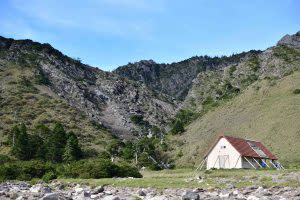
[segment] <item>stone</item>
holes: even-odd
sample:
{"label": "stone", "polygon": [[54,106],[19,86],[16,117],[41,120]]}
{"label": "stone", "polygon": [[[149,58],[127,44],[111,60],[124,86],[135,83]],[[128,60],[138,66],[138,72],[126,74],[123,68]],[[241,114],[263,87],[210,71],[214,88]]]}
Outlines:
{"label": "stone", "polygon": [[93,194],[89,197],[92,199],[95,199],[100,198],[99,195],[95,194]]}
{"label": "stone", "polygon": [[106,196],[102,199],[105,200],[119,200],[121,199],[117,196],[111,195],[107,196]]}
{"label": "stone", "polygon": [[247,197],[247,200],[258,200],[261,199],[255,196],[251,195]]}
{"label": "stone", "polygon": [[85,189],[78,187],[76,188],[75,189],[76,194],[77,193],[80,193]]}
{"label": "stone", "polygon": [[63,199],[59,197],[61,196],[57,193],[49,193],[51,194],[47,194],[40,200],[60,200]]}
{"label": "stone", "polygon": [[145,190],[141,189],[137,191],[138,195],[141,196],[146,196],[146,194]]}
{"label": "stone", "polygon": [[219,196],[221,198],[230,198],[228,197],[233,196],[233,193],[220,193]]}
{"label": "stone", "polygon": [[159,196],[155,196],[151,198],[147,199],[150,200],[168,200],[168,199],[165,195],[161,195]]}
{"label": "stone", "polygon": [[16,193],[12,193],[10,194],[9,195],[10,199],[14,199],[18,198],[18,194]]}
{"label": "stone", "polygon": [[43,187],[39,190],[43,193],[46,194],[47,193],[51,193],[52,191],[52,189],[50,187],[46,186],[44,187]]}
{"label": "stone", "polygon": [[37,185],[32,186],[29,190],[31,192],[36,193],[40,192],[41,188],[41,186]]}
{"label": "stone", "polygon": [[28,183],[24,182],[20,182],[19,185],[20,190],[28,190],[30,186]]}
{"label": "stone", "polygon": [[234,184],[228,184],[227,187],[228,189],[232,189],[236,188]]}
{"label": "stone", "polygon": [[193,190],[193,192],[200,193],[200,192],[204,192],[206,191],[202,188],[197,188]]}
{"label": "stone", "polygon": [[96,194],[104,192],[104,187],[103,186],[99,186],[97,187],[92,190],[92,194]]}
{"label": "stone", "polygon": [[200,198],[199,194],[195,192],[190,191],[186,191],[182,196],[182,200],[199,200]]}

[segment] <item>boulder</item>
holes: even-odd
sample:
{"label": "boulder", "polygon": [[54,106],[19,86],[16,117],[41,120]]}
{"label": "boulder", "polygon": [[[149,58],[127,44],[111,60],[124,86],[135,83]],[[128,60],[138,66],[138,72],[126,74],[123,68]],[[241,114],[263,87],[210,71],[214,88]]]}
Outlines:
{"label": "boulder", "polygon": [[150,200],[168,200],[168,199],[165,195],[161,195],[159,196],[155,196],[151,198],[147,199]]}
{"label": "boulder", "polygon": [[140,196],[146,196],[146,194],[145,190],[141,189],[137,191],[137,194]]}
{"label": "boulder", "polygon": [[99,186],[97,187],[92,190],[92,194],[96,194],[104,192],[104,187],[103,186]]}
{"label": "boulder", "polygon": [[247,200],[258,200],[261,199],[255,196],[251,195],[247,197]]}
{"label": "boulder", "polygon": [[61,200],[64,199],[59,197],[61,196],[57,193],[49,193],[51,194],[47,194],[40,200]]}
{"label": "boulder", "polygon": [[104,196],[103,200],[120,200],[120,198],[118,196],[110,195],[105,197]]}
{"label": "boulder", "polygon": [[42,194],[51,193],[52,191],[52,189],[50,187],[46,186],[44,188],[43,186],[40,190],[40,192],[44,193]]}
{"label": "boulder", "polygon": [[182,200],[199,200],[200,198],[199,194],[195,192],[190,191],[186,191],[182,196]]}

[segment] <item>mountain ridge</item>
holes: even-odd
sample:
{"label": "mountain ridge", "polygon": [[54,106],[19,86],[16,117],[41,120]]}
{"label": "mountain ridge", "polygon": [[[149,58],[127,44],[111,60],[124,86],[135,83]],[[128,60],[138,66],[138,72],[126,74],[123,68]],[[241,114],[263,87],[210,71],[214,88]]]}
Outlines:
{"label": "mountain ridge", "polygon": [[[276,82],[300,69],[300,31],[293,35],[286,35],[274,46],[262,51],[253,50],[230,56],[217,57],[197,56],[179,62],[168,64],[159,64],[151,60],[144,60],[119,67],[112,72],[108,72],[82,63],[63,54],[48,44],[42,44],[28,40],[16,40],[0,37],[0,50],[1,104],[4,109],[0,116],[8,124],[1,124],[0,134],[8,134],[9,127],[16,122],[14,114],[8,112],[13,106],[7,103],[11,99],[15,99],[18,108],[22,108],[20,102],[24,103],[27,119],[21,113],[19,118],[31,125],[45,120],[40,120],[41,116],[40,112],[32,114],[27,106],[34,106],[29,102],[38,102],[47,97],[42,97],[44,93],[68,104],[59,108],[70,116],[69,122],[76,118],[77,114],[84,115],[84,119],[96,124],[101,129],[87,133],[87,137],[94,138],[99,134],[108,139],[112,135],[122,139],[132,139],[148,135],[153,135],[153,129],[160,136],[169,132],[169,122],[173,120],[177,111],[181,109],[187,109],[200,114],[194,123],[203,117],[209,112],[223,103],[230,101],[244,92],[254,83],[265,80]],[[59,112],[52,116],[60,119]],[[69,114],[68,109],[74,109],[73,114]],[[99,139],[97,143],[104,142]],[[50,103],[51,106],[55,108],[54,104]],[[183,125],[188,129],[188,124]],[[77,118],[76,122],[81,123]],[[80,130],[77,123],[77,130]],[[84,130],[91,130],[91,127]]]}

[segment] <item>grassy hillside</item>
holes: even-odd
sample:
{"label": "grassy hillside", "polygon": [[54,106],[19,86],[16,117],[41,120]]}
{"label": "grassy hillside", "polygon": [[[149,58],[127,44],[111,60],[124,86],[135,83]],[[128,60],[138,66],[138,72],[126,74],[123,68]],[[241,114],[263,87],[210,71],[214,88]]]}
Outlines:
{"label": "grassy hillside", "polygon": [[204,153],[214,140],[217,134],[221,132],[230,135],[261,141],[285,164],[290,164],[294,165],[300,162],[300,94],[296,94],[295,90],[300,88],[300,73],[296,72],[279,80],[273,80],[267,79],[253,83],[240,95],[229,101],[215,108],[188,126],[186,132],[181,135],[174,138],[173,141],[176,150],[175,157],[178,166],[192,166],[201,162]]}
{"label": "grassy hillside", "polygon": [[[79,136],[80,142],[83,146],[96,149],[101,149],[111,137],[109,133],[105,130],[89,120],[83,113],[71,107],[63,100],[50,90],[46,85],[41,83],[42,82],[41,77],[35,72],[36,68],[10,62],[2,61],[0,64],[0,116],[0,144],[4,144],[11,128],[15,125],[22,122],[31,128],[40,123],[53,126],[55,122],[61,122],[66,126],[66,130],[75,132]],[[0,146],[0,153],[7,153],[7,149],[4,145]]]}

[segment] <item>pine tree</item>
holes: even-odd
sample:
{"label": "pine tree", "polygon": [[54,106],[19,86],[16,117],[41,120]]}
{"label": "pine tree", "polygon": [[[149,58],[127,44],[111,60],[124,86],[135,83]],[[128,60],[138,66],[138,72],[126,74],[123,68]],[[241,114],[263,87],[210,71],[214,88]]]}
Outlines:
{"label": "pine tree", "polygon": [[29,140],[26,127],[23,123],[19,129],[15,128],[14,129],[15,134],[14,143],[12,149],[12,154],[16,156],[16,158],[20,159],[21,160],[27,160],[31,159],[30,154],[29,144]]}
{"label": "pine tree", "polygon": [[34,130],[34,134],[40,137],[44,140],[45,140],[51,135],[51,131],[49,127],[43,124],[39,124],[35,126]]}
{"label": "pine tree", "polygon": [[80,147],[78,143],[78,140],[76,136],[73,132],[70,132],[68,136],[67,142],[64,150],[63,161],[66,162],[71,162],[77,160],[81,157],[81,151]]}
{"label": "pine tree", "polygon": [[43,139],[37,135],[35,134],[31,135],[29,135],[29,148],[30,156],[31,158],[35,158],[44,160],[45,156],[44,145]]}
{"label": "pine tree", "polygon": [[66,133],[61,123],[57,123],[54,128],[51,135],[46,142],[46,146],[47,150],[46,159],[53,162],[62,162],[62,158],[64,151],[64,149],[66,144],[67,136],[66,138]]}

